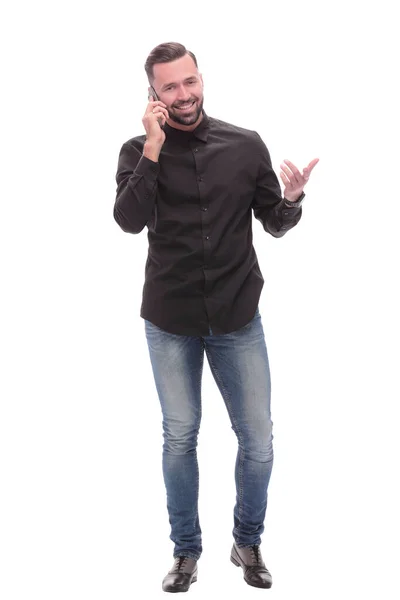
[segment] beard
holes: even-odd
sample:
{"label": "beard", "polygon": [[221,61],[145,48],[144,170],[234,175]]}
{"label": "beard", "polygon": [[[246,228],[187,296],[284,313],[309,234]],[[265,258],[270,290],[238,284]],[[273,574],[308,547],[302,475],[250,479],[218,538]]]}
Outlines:
{"label": "beard", "polygon": [[185,126],[189,126],[195,123],[199,118],[203,108],[203,97],[200,101],[196,100],[195,103],[189,113],[185,114],[181,114],[177,109],[168,110],[169,118],[173,121],[177,123]]}

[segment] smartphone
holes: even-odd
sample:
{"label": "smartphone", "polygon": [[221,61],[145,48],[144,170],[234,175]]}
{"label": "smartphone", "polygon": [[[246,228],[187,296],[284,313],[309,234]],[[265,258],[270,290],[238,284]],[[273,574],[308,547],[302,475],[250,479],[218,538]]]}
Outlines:
{"label": "smartphone", "polygon": [[[150,99],[150,95],[152,95],[153,96],[153,100],[157,100],[158,101],[160,100],[155,90],[151,85],[148,99]],[[158,121],[159,122],[160,128],[164,130],[165,124],[165,122],[163,126],[161,118],[160,120],[159,118]]]}
{"label": "smartphone", "polygon": [[152,95],[154,100],[160,101],[158,100],[160,100],[155,90],[152,86],[150,86],[150,90],[151,90],[149,94],[149,96]]}

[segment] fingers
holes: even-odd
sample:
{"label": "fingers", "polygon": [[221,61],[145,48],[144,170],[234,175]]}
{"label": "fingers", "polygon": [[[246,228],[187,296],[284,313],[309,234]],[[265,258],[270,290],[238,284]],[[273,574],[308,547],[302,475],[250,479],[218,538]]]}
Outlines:
{"label": "fingers", "polygon": [[158,121],[160,125],[163,126],[168,118],[169,120],[169,114],[166,108],[166,104],[158,100],[154,101],[152,100],[153,96],[149,94],[149,102],[146,108],[146,112],[145,113],[144,118],[147,122],[148,120],[152,121],[152,117],[149,116],[154,114]]}
{"label": "fingers", "polygon": [[[283,172],[287,177],[288,182],[295,187],[297,185],[304,185],[304,179],[299,171],[292,162],[286,159],[285,158],[284,163],[279,164]],[[289,170],[288,165],[290,168]]]}
{"label": "fingers", "polygon": [[319,158],[315,158],[317,159],[313,159],[306,168],[308,172],[311,172],[312,170],[319,161]]}
{"label": "fingers", "polygon": [[285,187],[286,187],[291,184],[290,180],[282,170],[280,173],[280,176]]}
{"label": "fingers", "polygon": [[318,157],[317,159],[313,159],[309,164],[308,166],[303,169],[303,177],[307,180],[309,179],[311,171],[319,161]]}
{"label": "fingers", "polygon": [[165,119],[169,118],[169,116],[168,111],[164,108],[160,106],[155,106],[151,112],[157,116],[158,118],[161,115],[165,117]]}
{"label": "fingers", "polygon": [[147,114],[152,113],[154,108],[158,106],[166,108],[167,105],[164,103],[158,100],[156,101],[152,100],[153,96],[149,96],[150,99],[147,106],[146,111]]}
{"label": "fingers", "polygon": [[[295,180],[299,183],[303,182],[302,181],[302,176],[298,169],[297,168],[292,162],[285,158],[284,163],[289,166],[294,176]],[[285,168],[285,172],[290,173],[289,168],[288,170],[286,166]]]}
{"label": "fingers", "polygon": [[292,162],[287,159],[283,160],[285,164],[282,163],[280,166],[284,172],[285,178],[281,177],[285,184],[289,183],[294,186],[297,184],[304,185],[304,183],[308,181],[310,174],[312,170],[319,161],[319,159],[317,158],[311,161],[308,166],[303,169],[302,175],[297,168]]}

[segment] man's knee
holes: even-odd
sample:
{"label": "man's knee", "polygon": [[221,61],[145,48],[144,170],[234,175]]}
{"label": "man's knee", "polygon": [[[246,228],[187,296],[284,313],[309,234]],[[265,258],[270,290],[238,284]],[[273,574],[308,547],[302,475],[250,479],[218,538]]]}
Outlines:
{"label": "man's knee", "polygon": [[194,451],[197,447],[198,434],[200,425],[197,423],[191,424],[179,422],[174,422],[172,425],[164,426],[164,450],[172,454],[182,455]]}

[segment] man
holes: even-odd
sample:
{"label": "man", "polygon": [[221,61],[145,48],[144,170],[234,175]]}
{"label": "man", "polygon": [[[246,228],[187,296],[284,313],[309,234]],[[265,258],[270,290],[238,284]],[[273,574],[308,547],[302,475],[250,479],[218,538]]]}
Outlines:
{"label": "man", "polygon": [[149,101],[142,121],[147,134],[128,140],[121,148],[116,179],[118,185],[113,217],[125,232],[138,234],[147,226],[149,246],[140,316],[144,319],[148,348],[163,417],[164,440],[162,462],[171,530],[170,538],[174,543],[174,565],[163,580],[162,590],[171,592],[186,591],[197,578],[197,562],[202,552],[201,531],[198,512],[199,476],[196,449],[201,417],[201,384],[204,350],[239,442],[235,469],[236,495],[231,562],[243,568],[244,578],[249,585],[267,588],[273,583],[261,555],[260,548],[267,503],[267,491],[273,464],[270,369],[258,302],[264,282],[252,242],[252,210],[267,232],[279,238],[299,222],[302,213],[303,189],[318,159],[314,159],[301,173],[289,160],[281,165],[284,196],[272,167],[268,149],[257,133],[208,116],[203,109],[203,79],[198,70],[196,57],[181,44],[165,43],[153,49],[144,65],[149,82]]}

